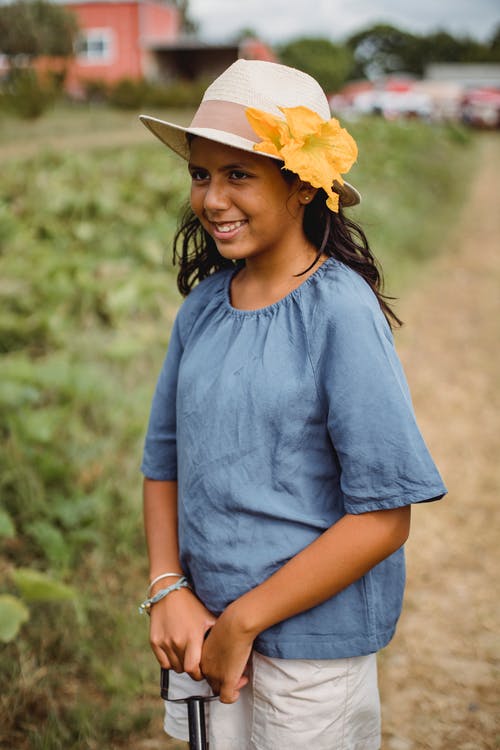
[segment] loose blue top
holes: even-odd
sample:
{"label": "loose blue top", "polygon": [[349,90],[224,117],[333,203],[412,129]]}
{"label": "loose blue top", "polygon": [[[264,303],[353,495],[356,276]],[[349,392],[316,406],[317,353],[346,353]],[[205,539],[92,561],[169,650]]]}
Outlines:
{"label": "loose blue top", "polygon": [[[178,312],[152,404],[142,466],[143,475],[154,480],[178,480],[179,545],[183,569],[192,582],[197,595],[214,614],[219,615],[228,604],[263,581],[347,513],[357,514],[440,498],[446,490],[416,424],[408,388],[388,324],[370,287],[357,273],[331,257],[295,290],[276,303],[257,310],[238,310],[231,305],[229,289],[234,270],[220,271],[201,282],[188,296]],[[402,547],[345,590],[318,606],[271,627],[258,637],[254,647],[265,655],[284,658],[337,658],[371,653],[386,645],[392,636],[401,610],[405,573]]]}

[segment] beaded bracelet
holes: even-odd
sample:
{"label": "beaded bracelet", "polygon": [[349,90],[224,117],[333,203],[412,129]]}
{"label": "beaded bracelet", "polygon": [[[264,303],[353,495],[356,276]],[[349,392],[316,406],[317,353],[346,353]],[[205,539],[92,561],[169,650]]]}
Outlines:
{"label": "beaded bracelet", "polygon": [[161,580],[170,577],[174,577],[181,578],[183,577],[183,573],[173,573],[170,572],[159,575],[150,582],[148,589],[148,596],[149,596],[154,585]]}
{"label": "beaded bracelet", "polygon": [[183,575],[177,582],[158,592],[152,597],[148,598],[139,605],[139,613],[141,614],[145,613],[150,614],[151,607],[172,592],[184,588],[191,588],[189,582]]}

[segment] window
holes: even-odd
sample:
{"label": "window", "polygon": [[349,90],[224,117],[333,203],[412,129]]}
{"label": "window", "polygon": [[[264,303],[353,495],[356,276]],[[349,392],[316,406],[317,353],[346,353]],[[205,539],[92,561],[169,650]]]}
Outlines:
{"label": "window", "polygon": [[111,62],[113,57],[113,34],[112,29],[104,28],[96,28],[83,31],[79,34],[76,44],[76,53],[80,62],[93,64],[96,63],[105,64]]}

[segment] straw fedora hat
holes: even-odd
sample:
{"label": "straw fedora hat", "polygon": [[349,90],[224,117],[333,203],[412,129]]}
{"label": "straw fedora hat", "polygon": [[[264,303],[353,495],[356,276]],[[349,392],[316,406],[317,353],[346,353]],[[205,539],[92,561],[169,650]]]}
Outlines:
{"label": "straw fedora hat", "polygon": [[[189,144],[186,135],[198,136],[246,151],[254,152],[254,146],[260,138],[252,129],[245,113],[246,107],[252,107],[282,118],[282,114],[278,107],[289,107],[304,106],[319,114],[322,119],[329,120],[331,116],[329,105],[325,94],[314,78],[299,70],[271,62],[239,59],[223,72],[207,89],[190,125],[185,127],[147,115],[140,115],[140,120],[159,140],[185,159],[189,159]],[[362,197],[353,186],[345,181],[343,185],[335,183],[334,190],[339,193],[342,207],[357,205]],[[267,155],[275,160],[279,157]]]}

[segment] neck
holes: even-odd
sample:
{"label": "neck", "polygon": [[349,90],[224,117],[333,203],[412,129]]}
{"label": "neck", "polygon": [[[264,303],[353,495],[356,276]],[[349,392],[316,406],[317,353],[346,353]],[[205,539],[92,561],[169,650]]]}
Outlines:
{"label": "neck", "polygon": [[[300,273],[310,266],[317,254],[317,248],[311,244],[304,238],[304,245],[294,248],[289,246],[279,253],[270,256],[265,254],[256,257],[252,257],[245,260],[244,276],[246,280],[258,284],[263,287],[271,287],[275,285],[288,283]],[[322,256],[318,262],[324,260],[326,256]]]}

